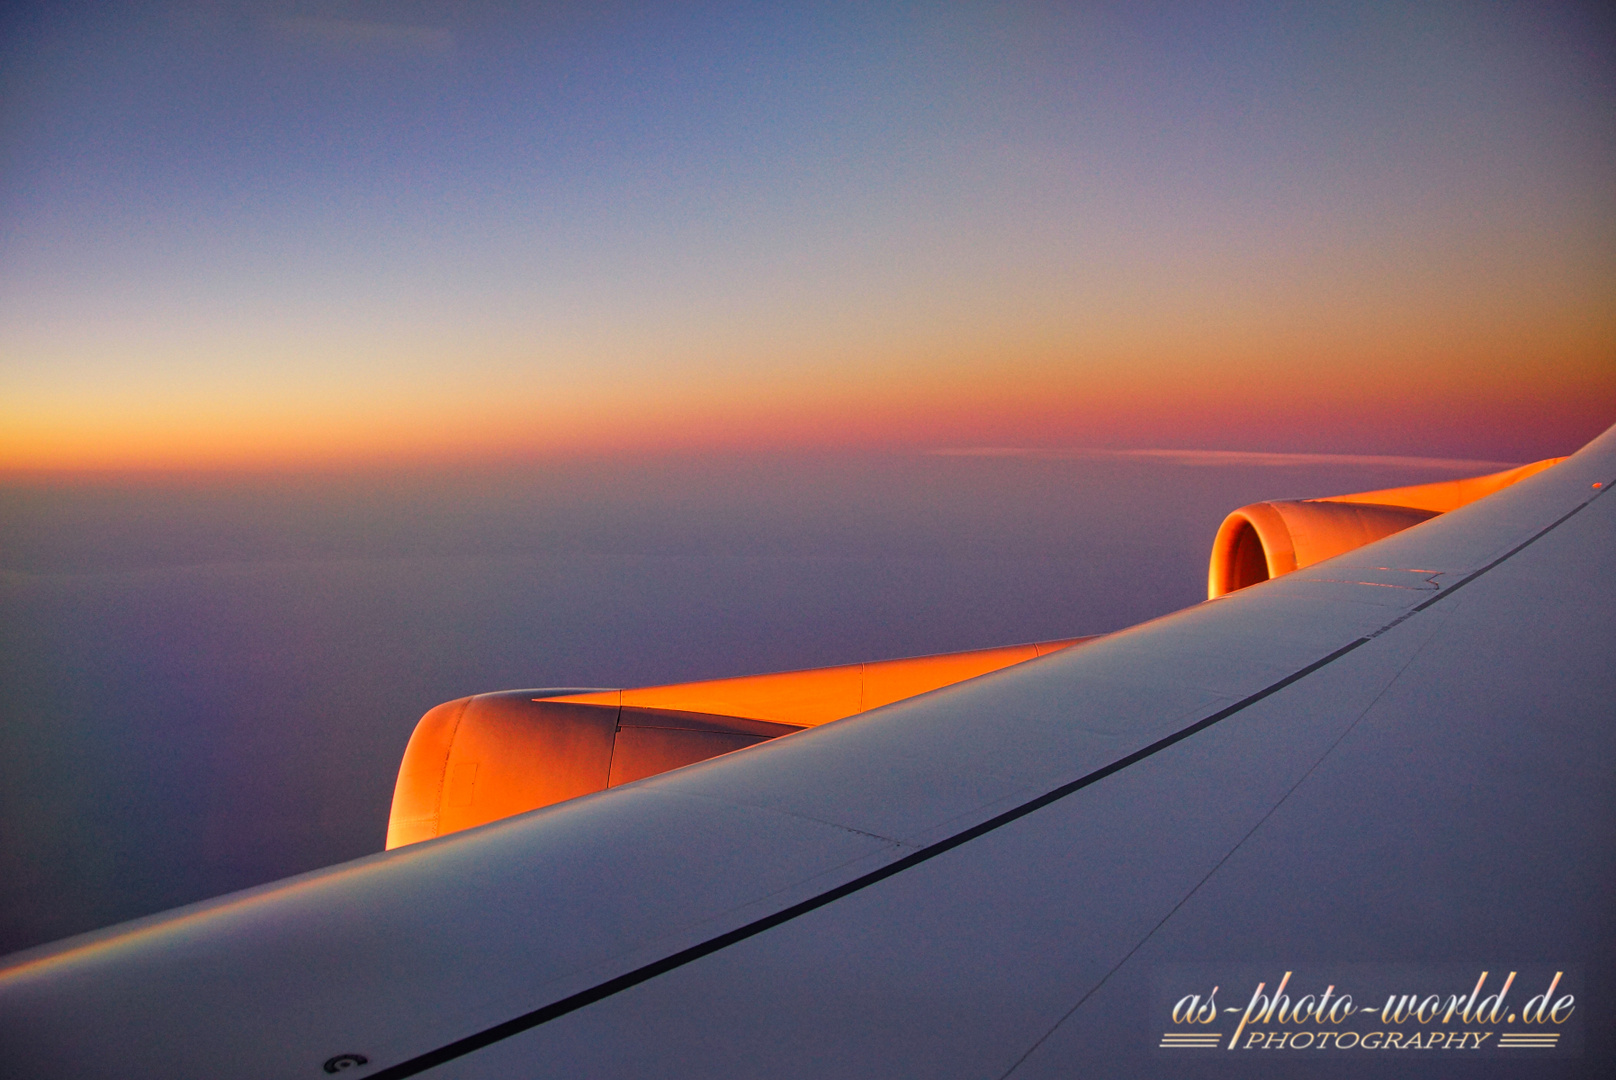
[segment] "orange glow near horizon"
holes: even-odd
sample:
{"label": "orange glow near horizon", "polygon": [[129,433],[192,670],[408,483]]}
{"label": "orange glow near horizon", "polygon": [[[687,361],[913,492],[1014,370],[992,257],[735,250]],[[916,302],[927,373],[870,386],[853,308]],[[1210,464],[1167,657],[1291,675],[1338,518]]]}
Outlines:
{"label": "orange glow near horizon", "polygon": [[[1101,9],[838,15],[603,15],[565,44],[518,18],[438,10],[432,39],[453,42],[453,64],[369,55],[358,38],[311,55],[277,36],[133,16],[127,34],[94,19],[42,16],[58,36],[0,42],[18,103],[0,133],[9,182],[0,193],[0,472],[320,469],[622,454],[976,445],[1183,446],[1532,458],[1567,451],[1616,419],[1616,220],[1610,201],[1612,72],[1577,13],[1432,11],[1418,34],[1396,12],[1218,10],[1164,17]],[[69,93],[56,55],[87,74]],[[512,65],[510,47],[552,59]],[[135,59],[174,56],[172,73]]]}
{"label": "orange glow near horizon", "polygon": [[[148,386],[0,395],[0,473],[167,469],[285,469],[542,459],[554,456],[723,450],[815,450],[982,445],[1168,446],[1441,454],[1519,460],[1570,451],[1616,419],[1616,335],[1559,335],[1547,324],[1531,349],[1512,336],[1503,342],[1263,341],[1261,332],[1209,341],[1187,333],[1129,343],[1072,338],[1054,345],[890,348],[856,343],[751,366],[739,361],[699,364],[642,360],[601,376],[554,379],[548,366],[462,364],[466,373],[445,379],[456,363],[395,375],[343,372],[340,379],[290,377],[274,386],[259,376],[192,387],[177,377]],[[588,371],[589,358],[568,358],[562,370]]]}
{"label": "orange glow near horizon", "polygon": [[1265,363],[1204,352],[1193,362],[1097,366],[1043,355],[930,366],[907,357],[816,377],[814,367],[684,380],[649,371],[614,388],[574,387],[554,396],[507,382],[433,395],[428,387],[393,386],[388,393],[346,389],[326,400],[300,401],[278,394],[111,401],[87,391],[76,404],[48,408],[15,398],[0,407],[0,473],[86,471],[284,469],[491,462],[580,455],[747,450],[814,450],[972,446],[1192,446],[1209,448],[1472,454],[1478,433],[1510,432],[1518,444],[1547,451],[1572,449],[1616,419],[1616,359],[1589,346],[1557,362],[1474,364],[1461,358],[1431,357],[1419,364],[1312,356]]}

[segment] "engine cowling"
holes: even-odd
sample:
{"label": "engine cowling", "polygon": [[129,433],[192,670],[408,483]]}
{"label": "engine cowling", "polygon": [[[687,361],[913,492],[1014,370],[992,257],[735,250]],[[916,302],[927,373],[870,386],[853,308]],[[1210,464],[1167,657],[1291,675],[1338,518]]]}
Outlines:
{"label": "engine cowling", "polygon": [[520,690],[476,695],[441,704],[423,716],[409,742],[397,778],[386,843],[389,849],[461,830],[691,764],[801,729],[791,725],[681,711],[556,701],[551,691]]}
{"label": "engine cowling", "polygon": [[437,837],[651,776],[946,686],[1062,649],[1084,638],[709,681],[623,690],[519,690],[476,695],[447,702],[426,712],[413,731],[398,773],[386,840],[388,849]]}
{"label": "engine cowling", "polygon": [[1208,575],[1209,600],[1347,552],[1489,495],[1559,462],[1563,458],[1554,458],[1478,477],[1314,499],[1263,502],[1241,507],[1225,517],[1214,540]]}
{"label": "engine cowling", "polygon": [[1225,518],[1214,541],[1209,576],[1209,598],[1215,598],[1354,549],[1439,515],[1434,511],[1388,505],[1335,503],[1323,501],[1277,501],[1252,504],[1234,511]]}

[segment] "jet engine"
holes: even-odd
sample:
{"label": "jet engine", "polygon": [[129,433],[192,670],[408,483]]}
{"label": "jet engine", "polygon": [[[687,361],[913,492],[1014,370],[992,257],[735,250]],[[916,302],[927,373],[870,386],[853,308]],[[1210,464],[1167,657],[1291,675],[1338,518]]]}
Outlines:
{"label": "jet engine", "polygon": [[389,849],[458,831],[643,778],[995,671],[1088,640],[1083,638],[745,677],[626,690],[520,690],[475,695],[440,704],[423,715],[411,736],[398,773],[386,840]]}
{"label": "jet engine", "polygon": [[798,726],[703,713],[555,700],[578,692],[569,690],[519,690],[470,696],[439,705],[425,714],[413,733],[399,771],[385,846],[392,848],[460,830],[650,776],[799,730]]}
{"label": "jet engine", "polygon": [[1225,517],[1214,539],[1208,578],[1209,600],[1342,554],[1482,498],[1557,463],[1563,458],[1554,458],[1483,476],[1317,499],[1262,502],[1241,507]]}
{"label": "jet engine", "polygon": [[[398,774],[386,841],[388,849],[445,835],[654,775],[973,678],[1089,640],[1074,639],[738,678],[625,690],[519,690],[469,696],[437,706],[423,715],[410,739]],[[1224,520],[1214,541],[1209,577],[1210,599],[1330,558],[1469,503],[1557,463],[1552,459],[1486,476],[1320,499],[1255,503],[1236,510]]]}

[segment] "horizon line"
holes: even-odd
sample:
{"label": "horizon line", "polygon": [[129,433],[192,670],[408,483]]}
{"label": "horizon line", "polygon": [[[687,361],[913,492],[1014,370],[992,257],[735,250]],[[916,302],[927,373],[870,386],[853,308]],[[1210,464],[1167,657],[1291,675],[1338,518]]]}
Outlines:
{"label": "horizon line", "polygon": [[1389,455],[1310,453],[1148,448],[1125,449],[1080,447],[942,447],[927,451],[928,455],[950,457],[1004,457],[1140,459],[1196,467],[1239,466],[1291,467],[1335,465],[1438,468],[1459,471],[1476,469],[1498,471],[1518,466],[1523,463],[1476,459]]}

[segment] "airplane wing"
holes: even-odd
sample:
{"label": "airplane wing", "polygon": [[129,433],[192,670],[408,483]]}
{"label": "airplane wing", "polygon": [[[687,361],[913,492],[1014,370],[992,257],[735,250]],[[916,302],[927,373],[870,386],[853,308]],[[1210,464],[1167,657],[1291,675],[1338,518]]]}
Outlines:
{"label": "airplane wing", "polygon": [[1613,675],[1616,427],[1572,457],[1496,493],[1350,552],[1113,635],[914,698],[594,795],[16,955],[0,971],[0,1060],[7,1075],[98,1077],[640,1077],[1068,1077],[1084,1075],[1450,1075],[1464,1058],[1509,1075],[1606,1075],[1616,1054],[1616,679]]}

